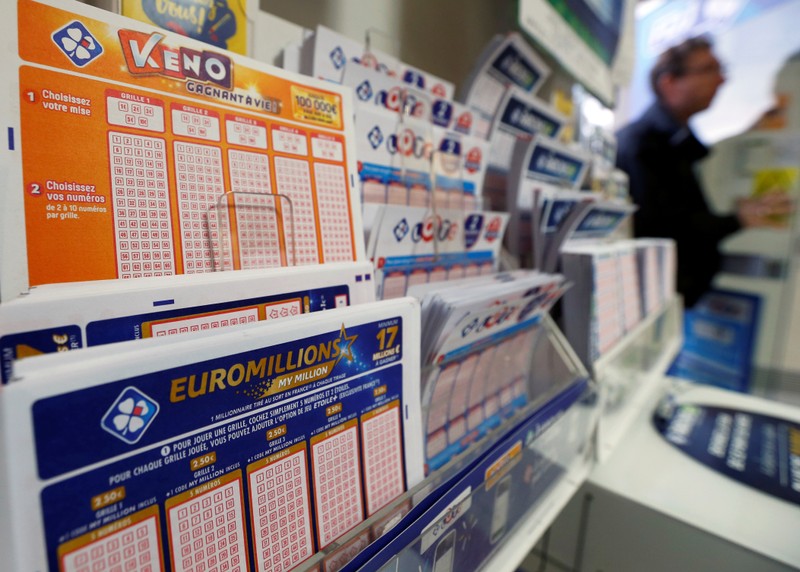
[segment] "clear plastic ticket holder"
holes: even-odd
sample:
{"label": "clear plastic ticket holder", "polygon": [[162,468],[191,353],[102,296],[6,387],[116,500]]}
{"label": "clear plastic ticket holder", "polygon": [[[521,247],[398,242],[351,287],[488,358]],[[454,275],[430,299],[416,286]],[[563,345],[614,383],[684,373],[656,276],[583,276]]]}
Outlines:
{"label": "clear plastic ticket holder", "polygon": [[614,449],[622,436],[643,409],[653,408],[668,386],[669,380],[665,374],[670,364],[678,352],[682,343],[683,323],[683,306],[681,296],[675,295],[654,312],[644,318],[634,329],[630,331],[609,351],[592,364],[592,372],[600,390],[603,402],[602,415],[599,423],[597,452],[599,461],[605,460]]}
{"label": "clear plastic ticket holder", "polygon": [[294,210],[291,198],[286,195],[277,193],[259,193],[236,191],[228,191],[221,195],[208,211],[208,231],[215,271],[251,268],[287,267],[297,265]]}
{"label": "clear plastic ticket holder", "polygon": [[[472,529],[470,543],[482,559],[471,563],[471,569],[493,569],[492,558],[512,536],[524,534],[526,545],[532,546],[587,476],[594,458],[594,437],[599,409],[599,403],[594,384],[551,318],[547,315],[534,328],[533,342],[521,365],[529,398],[525,406],[518,408],[442,466],[430,472],[423,481],[393,501],[295,570],[398,570],[413,569],[444,570],[446,541],[441,537],[442,546],[431,545],[431,534],[453,519],[459,532],[467,522]],[[489,482],[477,486],[464,484],[476,478],[483,480],[483,465],[495,458],[505,458],[509,451],[517,451],[517,434],[524,435],[525,446],[519,464],[515,460],[500,482],[515,482],[515,487]],[[489,344],[475,348],[475,352],[486,350]]]}

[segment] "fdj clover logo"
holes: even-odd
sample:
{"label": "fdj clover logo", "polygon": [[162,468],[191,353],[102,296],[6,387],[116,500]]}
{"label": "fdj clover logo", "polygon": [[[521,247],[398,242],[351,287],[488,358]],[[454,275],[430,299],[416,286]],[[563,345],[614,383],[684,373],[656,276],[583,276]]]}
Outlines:
{"label": "fdj clover logo", "polygon": [[368,140],[373,149],[377,149],[382,143],[384,139],[382,132],[378,126],[374,126],[368,134]]}
{"label": "fdj clover logo", "polygon": [[355,90],[356,94],[360,100],[364,101],[368,101],[373,95],[373,91],[369,81],[365,80]]}
{"label": "fdj clover logo", "polygon": [[129,444],[133,444],[139,441],[158,413],[159,405],[149,397],[134,387],[127,387],[118,397],[101,420],[101,427],[108,432]]}
{"label": "fdj clover logo", "polygon": [[345,66],[346,62],[346,58],[344,53],[341,47],[338,46],[330,52],[329,56],[334,66],[337,70]]}
{"label": "fdj clover logo", "polygon": [[82,67],[98,57],[103,53],[103,49],[101,45],[81,22],[77,21],[73,21],[51,35],[53,41],[71,61],[75,66]]}
{"label": "fdj clover logo", "polygon": [[409,233],[410,227],[406,219],[404,217],[395,227],[393,232],[396,239],[399,242]]}

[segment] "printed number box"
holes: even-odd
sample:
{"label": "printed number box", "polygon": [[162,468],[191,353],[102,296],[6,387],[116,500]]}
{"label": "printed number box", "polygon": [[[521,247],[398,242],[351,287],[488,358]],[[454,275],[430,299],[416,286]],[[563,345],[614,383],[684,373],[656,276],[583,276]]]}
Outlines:
{"label": "printed number box", "polygon": [[273,269],[253,270],[143,279],[134,281],[97,281],[90,283],[49,285],[33,288],[26,296],[0,304],[0,359],[4,384],[12,379],[15,360],[47,353],[67,351],[115,342],[151,338],[163,339],[177,334],[192,333],[217,333],[226,329],[317,311],[374,301],[372,265],[364,262]]}
{"label": "printed number box", "polygon": [[184,37],[75,2],[67,12],[60,3],[20,0],[0,25],[8,46],[18,45],[18,51],[5,53],[4,74],[19,97],[0,105],[0,114],[9,127],[9,141],[1,159],[11,167],[1,207],[4,216],[0,291],[5,302],[34,285],[94,280],[167,276],[233,269],[244,269],[364,260],[364,245],[355,167],[353,112],[350,89],[283,71]]}
{"label": "printed number box", "polygon": [[197,570],[196,563],[213,561],[229,570],[290,569],[330,544],[402,492],[421,481],[423,472],[419,383],[419,305],[414,299],[409,298],[311,314],[205,337],[139,341],[42,356],[18,364],[19,381],[5,386],[0,394],[0,511],[3,515],[0,550],[12,570],[103,568]]}

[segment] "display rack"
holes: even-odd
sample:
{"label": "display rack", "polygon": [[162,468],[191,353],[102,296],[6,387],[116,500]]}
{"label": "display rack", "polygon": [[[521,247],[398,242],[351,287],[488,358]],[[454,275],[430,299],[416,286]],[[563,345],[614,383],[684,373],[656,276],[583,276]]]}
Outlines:
{"label": "display rack", "polygon": [[[493,572],[512,572],[518,569],[520,564],[558,517],[586,480],[594,467],[592,455],[596,455],[595,447],[587,444],[584,455],[576,454],[566,467],[566,471],[525,515],[505,539],[503,543],[488,561],[483,563],[480,569]],[[594,428],[602,411],[602,405],[599,400],[593,407],[594,423],[589,423]]]}
{"label": "display rack", "polygon": [[[597,407],[598,418],[595,447],[596,460],[601,463],[607,459],[642,412],[651,411],[666,389],[669,380],[663,375],[680,347],[682,336],[682,302],[676,295],[659,310],[649,315],[632,330],[611,350],[593,364],[594,378],[597,384],[599,403]],[[579,463],[577,459],[560,481],[545,495],[540,504],[534,507],[505,541],[502,547],[481,569],[513,572],[559,516],[585,482],[594,474],[595,463]]]}
{"label": "display rack", "polygon": [[[442,550],[434,548],[452,530],[470,529],[470,541],[459,549],[471,551],[468,562],[486,570],[512,570],[533,546],[588,475],[594,459],[594,435],[600,404],[594,385],[550,318],[546,317],[538,327],[541,331],[530,357],[540,366],[530,375],[532,387],[549,378],[554,389],[533,399],[530,404],[469,449],[438,470],[429,474],[425,480],[308,561],[298,570],[314,570],[320,563],[325,570],[404,570],[412,562],[426,569],[445,570],[434,562],[443,558]],[[526,479],[527,485],[512,489],[502,489],[508,496],[500,500],[497,485],[504,477],[517,483]]]}
{"label": "display rack", "polygon": [[558,517],[586,480],[591,471],[592,465],[587,463],[580,464],[576,463],[551,490],[542,501],[541,505],[534,507],[515,530],[511,533],[502,546],[492,558],[490,562],[485,563],[480,569],[493,572],[514,572],[552,524]]}
{"label": "display rack", "polygon": [[[610,353],[594,364],[595,383],[551,318],[545,314],[535,328],[527,357],[529,372],[525,405],[505,413],[502,423],[483,434],[470,446],[382,509],[310,558],[298,570],[352,570],[379,571],[416,569],[443,572],[462,569],[513,571],[587,479],[597,458],[610,452],[642,407],[647,407],[660,391],[653,372],[661,372],[676,350],[680,340],[680,302],[675,300],[640,324]],[[260,193],[225,189],[214,205],[204,205],[205,214],[221,233],[208,254],[215,270],[248,269],[246,255],[263,247],[263,228],[270,228],[283,244],[280,266],[293,267],[311,263],[300,260],[302,248],[298,241],[302,200],[277,192],[265,197]],[[453,154],[434,149],[428,158],[428,193],[425,206],[436,216],[451,205],[449,199],[436,203],[437,161],[454,165]],[[344,192],[354,189],[355,156],[349,152],[336,162]],[[362,244],[351,237],[349,260],[367,265]],[[343,150],[353,139],[349,119],[335,135]],[[361,210],[354,208],[348,229],[356,237],[361,232]],[[232,232],[239,227],[238,216],[253,224],[251,237]],[[465,189],[463,164],[458,163],[452,170],[458,188]],[[401,158],[400,179],[407,181],[414,167]],[[353,280],[359,283],[371,280],[371,274],[359,267]],[[458,200],[457,210],[466,215],[469,206],[466,194]],[[433,240],[433,260],[444,259],[438,240]],[[53,303],[67,299],[59,292],[43,302]],[[186,283],[173,280],[167,286],[183,287],[187,291]],[[329,86],[311,81],[312,88],[320,91]],[[275,230],[278,220],[285,224],[280,233]],[[46,293],[48,283],[44,278],[40,289]],[[403,127],[406,116],[401,113],[398,122]],[[435,140],[431,127],[426,139]],[[291,81],[277,74],[287,87]],[[338,296],[333,303],[338,306],[344,299]],[[333,129],[313,125],[327,133]],[[452,196],[451,188],[443,196]]]}

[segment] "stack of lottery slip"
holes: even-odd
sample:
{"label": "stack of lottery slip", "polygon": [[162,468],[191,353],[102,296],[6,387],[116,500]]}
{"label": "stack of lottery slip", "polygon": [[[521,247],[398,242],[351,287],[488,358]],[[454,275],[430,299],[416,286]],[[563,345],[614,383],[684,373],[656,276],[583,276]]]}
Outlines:
{"label": "stack of lottery slip", "polygon": [[126,570],[196,570],[199,564],[224,570],[290,570],[327,547],[423,478],[419,384],[419,305],[408,298],[301,316],[199,339],[145,340],[39,357],[19,363],[19,380],[0,391],[0,533],[0,550],[10,570],[108,570],[119,564]]}
{"label": "stack of lottery slip", "polygon": [[356,144],[363,202],[429,206],[434,202],[438,208],[473,208],[481,202],[482,186],[489,144],[483,139],[471,135],[472,112],[462,105],[409,86],[395,78],[362,66],[349,66],[344,74],[343,84],[353,88],[356,101]]}
{"label": "stack of lottery slip", "polygon": [[490,431],[540,396],[530,394],[531,357],[541,318],[561,296],[567,287],[563,277],[530,271],[515,271],[459,281],[453,284],[419,286],[411,289],[410,294],[422,298],[422,402],[426,465],[429,471],[437,469],[481,439]]}
{"label": "stack of lottery slip", "polygon": [[[522,258],[529,254],[534,267],[548,272],[554,269],[543,267],[549,240],[576,204],[593,200],[598,197],[590,193],[578,193],[589,167],[590,159],[583,151],[563,144],[551,138],[539,134],[531,137],[518,138],[515,144],[507,180],[507,204],[513,206],[509,210],[512,214],[509,224],[508,247],[511,253]],[[556,209],[552,210],[553,199],[558,196],[562,198]]]}
{"label": "stack of lottery slip", "polygon": [[615,243],[599,244],[569,244],[561,250],[561,269],[566,278],[574,284],[564,297],[562,308],[564,333],[579,357],[588,368],[602,356],[617,344],[626,333],[634,328],[643,318],[636,245],[631,241],[620,241]]}
{"label": "stack of lottery slip", "polygon": [[675,242],[670,239],[640,238],[634,241],[638,264],[643,316],[648,316],[660,309],[676,295],[676,284],[677,258]]}
{"label": "stack of lottery slip", "polygon": [[356,149],[359,162],[359,178],[363,203],[382,203],[428,207],[433,187],[432,161],[433,130],[430,124],[421,119],[406,117],[401,121],[401,115],[373,106],[360,109],[357,116]]}
{"label": "stack of lottery slip", "polygon": [[[351,90],[332,83],[282,70],[174,33],[80,3],[21,0],[0,25],[7,41],[2,62],[13,91],[29,93],[34,103],[0,105],[0,113],[18,147],[11,145],[3,156],[8,165],[6,187],[20,191],[4,193],[0,204],[4,219],[0,239],[0,294],[5,302],[32,286],[70,282],[158,277],[226,270],[255,269],[365,260],[356,161]],[[90,48],[82,59],[66,48],[80,32]],[[72,140],[81,137],[80,161],[75,160],[75,146],[51,144],[56,140]],[[199,73],[200,69],[215,69],[213,74]]]}
{"label": "stack of lottery slip", "polygon": [[474,212],[458,210],[433,210],[395,205],[380,205],[376,210],[369,238],[368,252],[375,265],[375,282],[378,298],[387,299],[402,296],[414,285],[445,281],[488,274],[497,270],[502,241],[508,218],[508,213],[484,212]]}
{"label": "stack of lottery slip", "polygon": [[397,76],[400,66],[399,58],[380,50],[370,49],[368,53],[365,44],[342,35],[324,26],[318,25],[315,30],[307,34],[301,46],[300,61],[300,73],[335,83],[342,83],[343,76],[347,68],[354,65],[369,67],[388,75]]}
{"label": "stack of lottery slip", "polygon": [[472,72],[463,87],[460,99],[467,105],[476,110],[476,134],[485,138],[489,137],[492,124],[508,88],[513,86],[529,94],[535,94],[550,74],[550,69],[518,32],[505,35],[496,35],[484,49],[475,64]]}
{"label": "stack of lottery slip", "polygon": [[398,79],[404,84],[419,90],[447,99],[452,99],[454,94],[454,84],[427,72],[404,63],[394,56],[337,33],[319,24],[313,33],[307,34],[301,49],[300,71],[305,74],[337,83],[343,83],[345,73],[352,67],[365,67]]}
{"label": "stack of lottery slip", "polygon": [[521,200],[524,196],[531,205],[531,244],[534,267],[543,271],[554,268],[558,261],[558,254],[562,246],[576,227],[578,222],[592,209],[592,204],[599,201],[599,197],[595,193],[554,188],[546,183],[537,183],[529,181],[519,186]]}
{"label": "stack of lottery slip", "polygon": [[54,352],[62,352],[111,343],[151,338],[162,340],[177,335],[195,335],[221,332],[258,322],[277,320],[306,313],[371,302],[375,300],[372,264],[367,261],[272,269],[147,278],[127,281],[107,281],[46,285],[33,288],[26,295],[0,305],[0,360],[3,384],[13,379],[13,365],[16,360]]}
{"label": "stack of lottery slip", "polygon": [[[396,76],[386,74],[368,67],[355,65],[346,67],[341,83],[353,89],[356,105],[374,106],[396,113],[425,120],[435,126],[466,135],[472,135],[473,111],[463,104],[452,101],[451,97],[423,89],[403,81]],[[357,113],[360,107],[356,107]]]}
{"label": "stack of lottery slip", "polygon": [[533,250],[535,255],[536,267],[543,271],[553,271],[558,268],[561,250],[567,245],[573,244],[594,243],[611,239],[638,207],[626,201],[608,200],[600,199],[597,193],[568,191],[534,185],[532,190],[533,198]]}

